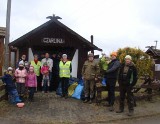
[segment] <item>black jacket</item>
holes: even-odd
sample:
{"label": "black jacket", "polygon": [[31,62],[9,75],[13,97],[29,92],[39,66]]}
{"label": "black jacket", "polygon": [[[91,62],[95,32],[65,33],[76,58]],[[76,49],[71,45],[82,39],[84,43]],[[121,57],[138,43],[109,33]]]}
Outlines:
{"label": "black jacket", "polygon": [[105,74],[105,77],[108,79],[117,79],[119,67],[120,67],[120,63],[118,59],[116,59],[112,60],[108,65],[108,68]]}
{"label": "black jacket", "polygon": [[125,64],[122,64],[120,68],[118,80],[119,85],[134,86],[136,84],[137,80],[137,70],[134,64],[133,63],[129,65],[129,67],[128,71],[124,76],[124,72],[123,74],[124,70]]}

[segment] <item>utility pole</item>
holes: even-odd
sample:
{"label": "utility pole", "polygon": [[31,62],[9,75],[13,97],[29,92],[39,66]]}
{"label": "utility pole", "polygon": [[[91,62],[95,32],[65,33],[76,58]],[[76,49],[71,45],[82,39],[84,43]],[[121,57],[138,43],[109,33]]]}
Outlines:
{"label": "utility pole", "polygon": [[6,70],[9,65],[9,47],[8,47],[10,35],[10,22],[11,8],[11,0],[8,0],[7,3],[7,8],[6,21],[6,29],[5,42],[5,58],[4,56],[5,61],[4,64]]}

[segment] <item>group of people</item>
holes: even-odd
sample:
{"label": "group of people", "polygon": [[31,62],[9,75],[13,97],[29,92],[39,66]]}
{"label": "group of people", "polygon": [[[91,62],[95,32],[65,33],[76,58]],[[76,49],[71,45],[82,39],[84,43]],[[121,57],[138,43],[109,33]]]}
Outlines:
{"label": "group of people", "polygon": [[[132,90],[137,81],[137,70],[133,62],[132,63],[132,58],[130,55],[126,55],[124,59],[125,59],[125,63],[120,63],[118,59],[117,58],[117,54],[116,52],[112,52],[110,56],[110,60],[105,56],[107,55],[103,54],[102,57],[98,63],[94,61],[94,56],[91,52],[88,56],[88,60],[86,61],[85,62],[82,69],[82,75],[84,82],[85,99],[84,102],[85,103],[89,102],[91,104],[93,101],[95,93],[96,86],[98,87],[99,85],[95,85],[102,81],[103,78],[106,78],[107,82],[108,94],[107,102],[108,101],[107,107],[108,106],[110,111],[114,111],[115,93],[115,88],[117,80],[119,85],[120,95],[119,110],[115,112],[120,113],[122,113],[124,110],[124,106],[125,98],[127,98],[129,112],[128,115],[128,116],[132,116],[134,112],[134,102]],[[98,91],[96,92],[100,92],[102,91]],[[126,96],[127,93],[127,97]]]}
{"label": "group of people", "polygon": [[[49,91],[49,87],[53,86],[54,83],[59,84],[57,83],[61,82],[62,93],[61,97],[68,98],[68,89],[69,81],[71,74],[72,70],[72,66],[71,62],[67,58],[67,54],[63,54],[57,61],[57,62],[53,59],[49,58],[49,54],[47,52],[44,57],[40,60],[38,59],[38,55],[34,55],[34,60],[28,63],[26,60],[26,56],[24,54],[18,63],[18,68],[14,71],[13,68],[9,67],[5,75],[0,78],[5,82],[10,95],[14,96],[14,102],[20,102],[24,100],[24,95],[27,89],[29,92],[29,101],[33,101],[35,91],[39,90],[46,93]],[[93,53],[88,53],[88,60],[85,61],[82,70],[82,78],[84,81],[84,88],[85,100],[82,102],[87,103],[88,101],[91,105],[94,99],[96,94],[95,92],[96,88],[96,84],[101,83],[103,78],[107,78],[108,98],[107,98],[109,109],[110,111],[114,111],[115,93],[115,88],[117,80],[118,79],[119,88],[120,92],[120,100],[119,109],[116,113],[122,113],[124,110],[124,102],[126,97],[127,99],[129,112],[129,116],[133,115],[134,110],[132,90],[137,81],[137,70],[134,64],[130,55],[126,55],[124,59],[125,59],[125,63],[120,63],[117,57],[117,52],[112,52],[109,58],[104,53],[98,62],[95,61]],[[101,93],[101,91],[97,90],[97,95]],[[57,82],[50,83],[54,80]],[[14,79],[16,83],[15,86]],[[57,85],[55,89],[59,86]],[[126,96],[127,93],[127,98]]]}
{"label": "group of people", "polygon": [[[70,62],[67,58],[67,54],[63,54],[61,58],[57,63],[58,65],[56,66],[55,64],[55,67],[58,72],[58,74],[54,74],[57,77],[53,77],[53,59],[49,58],[49,53],[46,53],[44,57],[41,61],[39,59],[38,61],[38,56],[36,53],[34,56],[34,60],[30,61],[32,62],[27,62],[26,59],[26,55],[22,55],[22,56],[17,65],[16,71],[11,67],[8,68],[3,77],[1,77],[2,81],[6,84],[6,89],[10,97],[11,95],[12,97],[12,103],[16,103],[21,102],[25,100],[25,96],[28,92],[28,100],[32,102],[34,99],[34,93],[37,91],[42,91],[42,93],[46,93],[50,91],[52,91],[48,88],[51,87],[52,84],[53,87],[52,78],[57,79],[55,78],[60,78],[57,80],[55,80],[57,84],[59,84],[59,80],[62,84],[62,97],[63,97],[67,98],[68,94],[68,86],[69,82],[70,74],[72,70],[71,61]],[[52,90],[53,90],[53,88],[52,86]]]}

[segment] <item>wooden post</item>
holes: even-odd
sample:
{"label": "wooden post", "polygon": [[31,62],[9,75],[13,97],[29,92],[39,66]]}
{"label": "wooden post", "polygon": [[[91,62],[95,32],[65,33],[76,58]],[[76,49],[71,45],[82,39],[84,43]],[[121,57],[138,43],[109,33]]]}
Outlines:
{"label": "wooden post", "polygon": [[[91,35],[91,44],[93,44],[93,35]],[[94,50],[90,50],[92,51],[90,52],[94,54]]]}
{"label": "wooden post", "polygon": [[8,48],[10,33],[10,20],[11,6],[11,0],[8,0],[7,3],[7,11],[6,24],[6,30],[5,43],[5,57],[4,60],[5,58],[4,66],[5,64],[5,68],[6,70],[9,65],[9,46]]}

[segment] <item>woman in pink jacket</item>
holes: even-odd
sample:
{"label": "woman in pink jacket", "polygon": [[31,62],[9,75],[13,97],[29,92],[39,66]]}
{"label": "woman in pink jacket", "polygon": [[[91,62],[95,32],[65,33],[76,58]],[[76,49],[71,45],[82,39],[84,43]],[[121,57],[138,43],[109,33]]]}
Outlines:
{"label": "woman in pink jacket", "polygon": [[34,96],[34,94],[36,90],[37,84],[37,78],[35,73],[34,72],[34,68],[35,67],[31,66],[30,65],[29,70],[26,80],[26,87],[28,88],[29,92],[29,101],[31,101],[32,103]]}
{"label": "woman in pink jacket", "polygon": [[22,101],[24,100],[23,97],[25,93],[25,85],[26,81],[27,71],[24,67],[24,64],[21,60],[19,63],[19,67],[15,70],[15,74],[17,86],[17,90]]}

